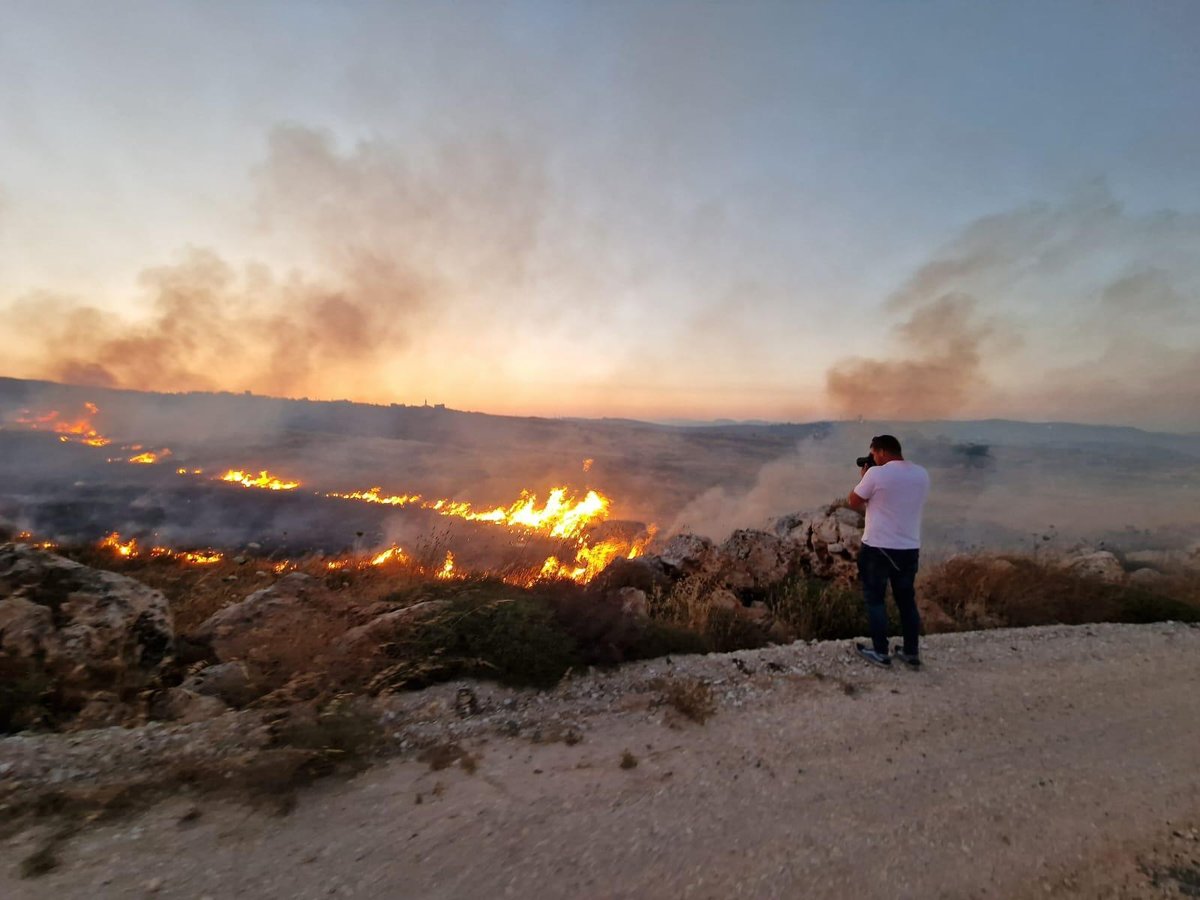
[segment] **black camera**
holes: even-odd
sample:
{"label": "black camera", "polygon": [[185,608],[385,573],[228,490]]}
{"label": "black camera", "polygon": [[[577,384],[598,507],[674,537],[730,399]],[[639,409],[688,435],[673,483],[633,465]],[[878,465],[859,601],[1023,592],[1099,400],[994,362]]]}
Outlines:
{"label": "black camera", "polygon": [[873,455],[869,454],[863,457],[856,458],[856,466],[860,468],[866,467],[869,468],[875,465]]}

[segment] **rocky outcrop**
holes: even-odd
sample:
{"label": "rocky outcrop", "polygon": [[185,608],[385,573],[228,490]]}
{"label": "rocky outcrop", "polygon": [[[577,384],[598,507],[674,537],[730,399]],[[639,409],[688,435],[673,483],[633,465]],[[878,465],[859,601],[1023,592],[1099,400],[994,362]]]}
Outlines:
{"label": "rocky outcrop", "polygon": [[[363,613],[355,598],[345,593],[332,591],[314,577],[296,572],[281,578],[278,582],[218,611],[194,630],[188,638],[212,648],[212,654],[219,664],[239,663],[247,674],[246,685],[236,685],[238,678],[231,674],[222,674],[219,679],[220,687],[212,686],[212,695],[219,696],[227,689],[240,692],[240,702],[275,691],[300,672],[309,672],[352,656],[351,648],[343,641],[347,632],[361,622]],[[204,696],[205,684],[187,686]]]}
{"label": "rocky outcrop", "polygon": [[23,676],[42,680],[60,715],[70,718],[86,711],[88,719],[102,725],[120,721],[132,713],[132,704],[140,692],[154,685],[173,654],[173,623],[166,598],[160,592],[122,575],[94,569],[30,545],[9,543],[0,547],[0,653],[8,668],[18,669]]}
{"label": "rocky outcrop", "polygon": [[723,586],[735,591],[763,592],[783,582],[790,573],[795,555],[795,548],[786,540],[766,532],[746,529],[734,531],[719,549],[719,564],[715,567],[720,573]]}
{"label": "rocky outcrop", "polygon": [[677,572],[672,570],[657,556],[649,555],[631,559],[621,558],[612,561],[595,579],[593,587],[602,594],[607,595],[626,587],[636,588],[649,596],[669,589],[679,576]]}
{"label": "rocky outcrop", "polygon": [[372,649],[391,639],[398,630],[410,627],[430,617],[449,606],[449,600],[430,600],[416,603],[410,606],[379,613],[364,624],[349,629],[338,640],[339,645],[349,648],[359,648]]}
{"label": "rocky outcrop", "polygon": [[593,585],[602,595],[639,611],[641,602],[630,603],[637,591],[644,595],[673,593],[687,604],[700,603],[708,608],[733,613],[776,638],[783,634],[770,612],[769,598],[789,593],[791,581],[809,578],[849,584],[857,577],[857,557],[862,543],[863,517],[850,509],[833,506],[785,516],[776,521],[771,531],[744,529],[733,532],[721,545],[704,536],[686,533],[673,536],[658,553],[631,560],[618,560],[603,572]]}
{"label": "rocky outcrop", "polygon": [[313,644],[319,636],[341,635],[350,627],[357,607],[351,599],[328,589],[317,578],[294,571],[274,584],[251,594],[244,599],[220,610],[195,629],[189,637],[210,645],[218,661],[264,662],[273,653],[292,643]]}
{"label": "rocky outcrop", "polygon": [[636,588],[626,587],[618,590],[615,595],[621,606],[621,610],[623,614],[635,619],[646,619],[649,615],[649,601],[645,592]]}
{"label": "rocky outcrop", "polygon": [[669,540],[657,557],[664,567],[676,576],[686,576],[696,574],[708,574],[720,566],[719,552],[713,541],[706,537],[689,533],[677,534]]}
{"label": "rocky outcrop", "polygon": [[213,696],[203,695],[181,687],[173,687],[159,693],[152,701],[150,707],[150,714],[154,719],[174,722],[180,724],[189,724],[214,718],[225,713],[229,709],[221,700]]}
{"label": "rocky outcrop", "polygon": [[825,507],[807,514],[799,513],[783,517],[776,522],[774,532],[789,541],[793,549],[795,563],[806,575],[827,580],[853,581],[857,573],[857,558],[861,548],[864,523],[862,514],[845,507]]}
{"label": "rocky outcrop", "polygon": [[225,705],[236,707],[244,706],[256,697],[250,671],[242,661],[232,661],[204,667],[186,678],[179,687],[198,696],[215,698]]}
{"label": "rocky outcrop", "polygon": [[1083,549],[1063,559],[1062,566],[1075,574],[1096,579],[1111,584],[1119,584],[1125,581],[1126,575],[1121,563],[1113,553],[1103,550]]}

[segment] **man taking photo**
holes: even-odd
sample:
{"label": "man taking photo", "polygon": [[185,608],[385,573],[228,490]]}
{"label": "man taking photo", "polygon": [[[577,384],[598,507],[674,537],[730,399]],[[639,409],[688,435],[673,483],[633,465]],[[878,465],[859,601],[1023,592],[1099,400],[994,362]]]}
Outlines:
{"label": "man taking photo", "polygon": [[918,571],[921,517],[931,481],[925,468],[903,459],[900,442],[892,434],[873,437],[870,446],[870,456],[862,459],[861,480],[848,497],[849,506],[856,511],[865,512],[866,522],[858,564],[873,646],[856,644],[856,651],[872,664],[891,668],[885,595],[889,582],[900,616],[904,644],[896,649],[895,657],[915,669],[920,667],[919,646],[920,619],[915,602],[915,578]]}

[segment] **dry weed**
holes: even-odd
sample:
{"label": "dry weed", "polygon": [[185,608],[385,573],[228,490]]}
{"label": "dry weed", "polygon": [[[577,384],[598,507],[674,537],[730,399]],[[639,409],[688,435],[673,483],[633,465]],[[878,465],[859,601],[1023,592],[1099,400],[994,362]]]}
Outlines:
{"label": "dry weed", "polygon": [[427,763],[432,771],[441,771],[457,763],[464,771],[470,774],[475,773],[478,767],[478,757],[472,754],[455,742],[435,743],[420,752],[417,757],[418,761]]}
{"label": "dry weed", "polygon": [[665,703],[691,721],[702,724],[715,714],[717,708],[711,687],[707,682],[699,679],[676,679],[667,681],[662,685],[663,699]]}
{"label": "dry weed", "polygon": [[1153,589],[1107,582],[1029,557],[977,555],[953,558],[931,569],[921,580],[922,597],[940,607],[961,628],[1025,627],[1052,624],[1074,625],[1098,622],[1140,623],[1167,620],[1200,621],[1200,577],[1181,573],[1166,578]]}

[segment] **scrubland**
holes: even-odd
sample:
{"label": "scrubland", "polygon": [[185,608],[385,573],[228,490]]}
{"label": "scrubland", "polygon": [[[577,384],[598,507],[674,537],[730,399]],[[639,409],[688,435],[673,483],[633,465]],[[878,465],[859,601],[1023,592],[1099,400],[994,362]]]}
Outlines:
{"label": "scrubland", "polygon": [[[191,730],[191,738],[139,765],[112,762],[101,776],[29,779],[0,790],[7,837],[38,826],[43,836],[24,856],[20,872],[30,878],[55,871],[65,850],[82,831],[142,814],[165,798],[227,798],[278,814],[293,808],[300,789],[326,777],[352,774],[385,757],[417,753],[432,767],[474,771],[478,756],[444,729],[397,741],[395,702],[442,682],[460,684],[453,706],[433,717],[462,722],[497,708],[476,698],[477,684],[492,682],[527,699],[586,675],[642,660],[666,660],[669,672],[641,680],[636,691],[690,727],[703,727],[721,708],[710,676],[669,669],[672,659],[765,648],[772,644],[840,640],[865,633],[865,620],[855,584],[795,576],[761,598],[773,621],[770,632],[728,608],[706,605],[707,588],[692,578],[650,593],[644,615],[632,615],[595,588],[561,580],[520,586],[495,578],[440,578],[429,568],[409,563],[330,566],[322,556],[295,561],[289,569],[309,575],[323,599],[308,615],[272,622],[236,636],[250,685],[220,719],[193,723],[155,722],[158,697],[215,662],[211,641],[197,630],[208,618],[279,580],[269,560],[246,556],[200,567],[172,559],[120,559],[91,545],[58,549],[83,564],[111,569],[162,591],[170,604],[177,638],[176,655],[156,688],[137,699],[138,720],[125,722],[129,734]],[[1065,569],[1054,559],[1027,555],[961,555],[924,568],[917,583],[926,634],[1097,623],[1200,622],[1200,576],[1184,567],[1156,573],[1152,585],[1109,582]],[[92,734],[56,710],[53,686],[7,661],[0,684],[0,725],[30,741],[66,729],[86,745]],[[853,698],[864,689],[857,680],[818,668],[807,676]],[[576,728],[557,722],[535,726],[542,739],[570,744],[583,739]],[[613,765],[632,770],[639,765],[636,749],[625,749]],[[371,621],[376,624],[349,643],[344,636]],[[749,672],[741,657],[733,657],[739,671]]]}

